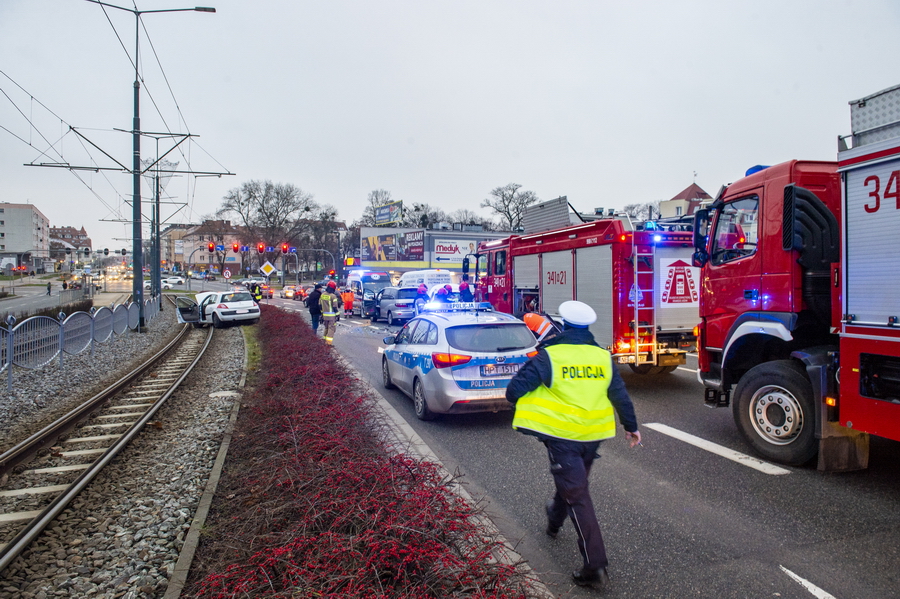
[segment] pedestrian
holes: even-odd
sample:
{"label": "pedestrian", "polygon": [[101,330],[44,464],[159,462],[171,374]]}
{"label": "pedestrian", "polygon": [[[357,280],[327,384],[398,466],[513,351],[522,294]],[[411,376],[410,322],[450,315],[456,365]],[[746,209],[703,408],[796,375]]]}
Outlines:
{"label": "pedestrian", "polygon": [[340,299],[336,293],[337,284],[333,281],[329,281],[319,300],[324,326],[323,337],[327,345],[332,345],[338,317],[338,312],[340,308]]}
{"label": "pedestrian", "polygon": [[353,292],[350,288],[346,288],[341,295],[341,298],[343,302],[344,314],[347,318],[348,317],[352,316],[353,311],[353,307],[355,296]]}
{"label": "pedestrian", "polygon": [[463,281],[459,286],[459,297],[461,302],[474,302],[474,296],[467,282]]}
{"label": "pedestrian", "polygon": [[62,286],[63,291],[67,290],[68,289],[68,285],[66,281],[63,281]]}
{"label": "pedestrian", "polygon": [[530,312],[523,315],[523,320],[528,327],[534,334],[540,347],[542,343],[548,341],[560,333],[559,329],[553,321],[544,316],[534,312]]}
{"label": "pedestrian", "polygon": [[322,286],[320,283],[316,283],[312,292],[307,297],[305,301],[307,308],[309,309],[311,321],[311,325],[315,333],[317,333],[322,312],[319,303],[321,294]]}
{"label": "pedestrian", "polygon": [[50,296],[51,294],[51,289],[52,285],[51,282],[48,282],[47,285],[47,295]]}
{"label": "pedestrian", "polygon": [[555,540],[568,515],[574,526],[584,565],[572,574],[575,583],[582,586],[604,585],[608,583],[606,550],[589,490],[589,474],[601,442],[615,436],[615,411],[625,430],[625,436],[631,447],[640,445],[641,437],[632,403],[609,352],[599,347],[588,328],[597,319],[595,311],[583,302],[567,301],[560,305],[559,313],[565,323],[563,332],[546,343],[531,360],[522,367],[507,386],[506,399],[515,405],[513,429],[537,437],[546,447],[556,491],[554,497],[546,505],[547,523],[546,534]]}

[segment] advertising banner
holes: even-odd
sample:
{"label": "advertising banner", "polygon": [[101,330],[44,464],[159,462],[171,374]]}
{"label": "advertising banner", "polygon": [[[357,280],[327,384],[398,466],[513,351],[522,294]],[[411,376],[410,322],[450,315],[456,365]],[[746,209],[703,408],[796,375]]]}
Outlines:
{"label": "advertising banner", "polygon": [[435,239],[434,244],[434,250],[431,258],[432,266],[438,268],[442,266],[457,264],[462,264],[463,258],[468,254],[474,254],[476,250],[476,241],[467,239]]}
{"label": "advertising banner", "polygon": [[398,201],[376,207],[375,210],[375,222],[376,226],[380,226],[401,221],[402,215],[402,201]]}
{"label": "advertising banner", "polygon": [[178,240],[174,240],[174,253],[177,254],[184,254],[184,240],[180,239],[176,239]]}
{"label": "advertising banner", "polygon": [[361,237],[361,258],[363,262],[371,261],[380,262],[396,261],[396,242],[397,234],[385,234],[365,237]]}
{"label": "advertising banner", "polygon": [[409,231],[398,235],[398,242],[396,255],[396,259],[400,261],[420,261],[424,260],[424,246],[425,230],[417,230],[415,231]]}

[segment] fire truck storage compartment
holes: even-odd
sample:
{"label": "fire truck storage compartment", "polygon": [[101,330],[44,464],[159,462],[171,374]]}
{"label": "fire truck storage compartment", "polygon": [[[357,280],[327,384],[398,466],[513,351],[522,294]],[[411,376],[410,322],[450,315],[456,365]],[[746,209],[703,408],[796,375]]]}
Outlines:
{"label": "fire truck storage compartment", "polygon": [[541,255],[542,266],[541,271],[543,279],[541,283],[542,292],[541,305],[546,313],[558,316],[558,307],[562,303],[573,299],[573,254],[571,250],[545,253]]}
{"label": "fire truck storage compartment", "polygon": [[889,401],[896,403],[900,402],[900,358],[867,353],[860,353],[860,394],[867,397]]}
{"label": "fire truck storage compartment", "polygon": [[612,279],[612,245],[603,245],[594,247],[580,248],[576,249],[576,268],[577,282],[576,287],[577,299],[591,306],[595,311],[598,317],[596,322],[590,326],[590,330],[598,344],[602,347],[612,347],[613,341],[613,317],[614,313]]}
{"label": "fire truck storage compartment", "polygon": [[656,304],[656,318],[657,330],[662,333],[692,333],[699,320],[699,269],[693,267],[689,264],[690,258],[686,256],[686,249],[677,247],[657,247],[654,267],[656,279],[655,283],[654,300]]}
{"label": "fire truck storage compartment", "polygon": [[[900,307],[897,299],[900,286],[900,269],[897,265],[897,232],[900,228],[900,214],[893,197],[888,198],[888,190],[895,192],[900,188],[899,160],[895,159],[847,171],[845,218],[846,234],[845,313],[853,316],[852,323],[888,326],[891,317],[900,317]],[[880,201],[873,198],[872,193],[879,188],[884,191]]]}
{"label": "fire truck storage compartment", "polygon": [[538,253],[533,255],[514,256],[514,288],[519,289],[537,289],[539,285],[540,270]]}

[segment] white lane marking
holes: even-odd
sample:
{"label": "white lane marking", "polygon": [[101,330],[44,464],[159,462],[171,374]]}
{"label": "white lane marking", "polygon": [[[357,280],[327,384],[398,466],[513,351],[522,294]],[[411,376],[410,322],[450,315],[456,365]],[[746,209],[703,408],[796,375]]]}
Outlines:
{"label": "white lane marking", "polygon": [[384,354],[384,348],[380,347],[378,347],[378,353],[382,354],[383,352]]}
{"label": "white lane marking", "polygon": [[836,599],[834,596],[797,575],[783,566],[779,566],[782,571],[812,594],[812,595],[818,599]]}
{"label": "white lane marking", "polygon": [[695,373],[698,371],[695,369],[691,369],[679,366],[678,365],[677,369],[693,373]]}
{"label": "white lane marking", "polygon": [[753,457],[732,450],[663,424],[657,423],[645,423],[644,426],[697,447],[767,474],[774,475],[790,474],[789,470],[768,463]]}

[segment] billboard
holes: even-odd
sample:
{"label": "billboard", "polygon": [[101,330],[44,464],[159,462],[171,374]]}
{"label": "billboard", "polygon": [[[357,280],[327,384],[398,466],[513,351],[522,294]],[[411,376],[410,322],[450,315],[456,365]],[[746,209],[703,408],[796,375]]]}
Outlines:
{"label": "billboard", "polygon": [[424,260],[424,244],[425,230],[413,230],[393,233],[365,236],[361,238],[361,261],[366,262],[418,262]]}
{"label": "billboard", "polygon": [[475,253],[477,246],[477,241],[470,239],[458,239],[436,238],[434,241],[434,249],[432,253],[431,260],[432,266],[438,268],[449,265],[462,264],[463,259],[466,255]]}
{"label": "billboard", "polygon": [[392,223],[396,223],[400,221],[402,217],[402,200],[375,207],[375,225],[379,226]]}

